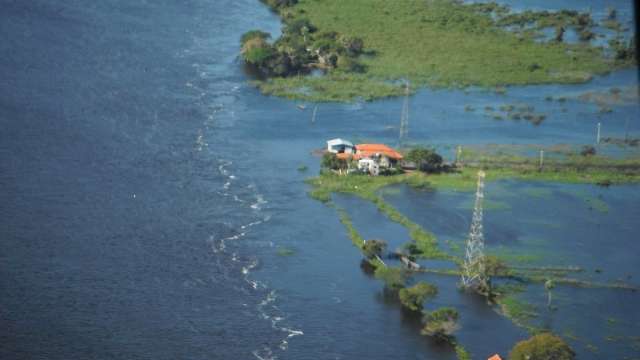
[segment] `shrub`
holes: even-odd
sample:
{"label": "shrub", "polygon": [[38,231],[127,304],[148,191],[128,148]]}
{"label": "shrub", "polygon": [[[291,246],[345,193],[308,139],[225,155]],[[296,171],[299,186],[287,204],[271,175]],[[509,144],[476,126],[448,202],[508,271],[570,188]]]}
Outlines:
{"label": "shrub", "polygon": [[383,252],[387,245],[385,241],[381,240],[367,240],[364,245],[362,250],[365,256],[369,259],[373,258],[377,256],[381,256]]}
{"label": "shrub", "polygon": [[439,340],[451,342],[453,341],[453,333],[459,328],[458,323],[459,314],[455,309],[447,307],[441,308],[433,312],[426,314],[424,319],[426,323],[421,332],[424,335],[431,336]]}
{"label": "shrub", "polygon": [[333,153],[328,152],[323,155],[321,162],[321,167],[325,169],[336,170],[346,169],[347,167],[347,162],[344,160],[340,159]]}
{"label": "shrub", "polygon": [[268,33],[258,30],[252,30],[243,34],[241,38],[241,44],[244,46],[249,40],[258,39],[265,41],[271,37],[272,36]]}
{"label": "shrub", "polygon": [[491,276],[503,276],[509,274],[509,268],[505,262],[496,256],[491,255],[487,255],[484,259],[484,267],[486,275]]}
{"label": "shrub", "polygon": [[405,308],[412,311],[417,312],[422,310],[424,301],[435,296],[439,292],[436,286],[423,282],[421,282],[409,288],[404,288],[399,291],[399,297],[402,304]]}
{"label": "shrub", "polygon": [[590,145],[584,145],[580,153],[581,155],[586,157],[588,156],[592,156],[596,155],[596,151],[597,152],[595,147]]}
{"label": "shrub", "polygon": [[432,171],[437,170],[441,167],[443,160],[442,156],[435,152],[435,150],[421,147],[411,149],[405,158],[410,161],[415,163],[418,168],[422,171],[428,172]]}
{"label": "shrub", "polygon": [[575,359],[575,353],[561,338],[549,333],[536,335],[527,340],[517,343],[512,350],[509,357],[510,360],[546,360],[550,359],[559,360],[571,360]]}

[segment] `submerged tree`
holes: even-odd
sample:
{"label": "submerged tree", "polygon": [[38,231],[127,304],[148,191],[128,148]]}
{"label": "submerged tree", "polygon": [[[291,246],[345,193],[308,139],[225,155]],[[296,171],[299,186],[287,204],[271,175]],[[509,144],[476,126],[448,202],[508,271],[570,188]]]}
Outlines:
{"label": "submerged tree", "polygon": [[424,319],[425,321],[425,325],[421,332],[424,335],[431,336],[440,341],[453,342],[454,338],[453,333],[459,328],[458,321],[459,315],[456,309],[445,307],[429,313],[425,315]]}
{"label": "submerged tree", "polygon": [[399,298],[402,305],[407,309],[416,312],[422,311],[423,307],[423,303],[427,300],[434,297],[439,292],[436,286],[424,282],[420,282],[413,286],[408,288],[404,288],[399,291]]}
{"label": "submerged tree", "polygon": [[365,242],[362,250],[366,258],[371,259],[381,256],[383,252],[387,245],[386,241],[373,239],[365,241]]}
{"label": "submerged tree", "polygon": [[512,350],[509,357],[510,360],[547,360],[551,359],[558,360],[571,360],[575,359],[575,352],[561,338],[549,333],[536,335],[527,340],[522,341],[516,344]]}

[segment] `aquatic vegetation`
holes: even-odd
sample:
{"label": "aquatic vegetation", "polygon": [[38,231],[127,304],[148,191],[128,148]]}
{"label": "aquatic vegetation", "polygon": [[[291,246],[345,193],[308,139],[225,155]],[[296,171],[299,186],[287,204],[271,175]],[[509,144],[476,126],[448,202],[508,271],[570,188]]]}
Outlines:
{"label": "aquatic vegetation", "polygon": [[549,333],[543,333],[534,336],[527,340],[522,341],[516,344],[509,355],[509,359],[514,360],[546,360],[550,359],[561,360],[574,360],[576,355],[566,342],[559,337]]}
{"label": "aquatic vegetation", "polygon": [[411,311],[418,312],[422,311],[423,307],[423,303],[427,300],[437,295],[438,291],[437,287],[431,284],[424,282],[420,282],[415,285],[411,287],[401,289],[399,292],[399,298],[402,305],[407,309]]}
{"label": "aquatic vegetation", "polygon": [[499,112],[494,112],[494,108],[490,106],[484,107],[488,114],[486,114],[492,116],[494,120],[502,120],[506,118],[512,120],[519,120],[523,119],[531,123],[536,126],[541,124],[546,118],[546,114],[536,113],[534,111],[534,107],[529,105],[525,105],[517,106],[510,104],[504,104],[499,107]]}
{"label": "aquatic vegetation", "polygon": [[503,314],[509,318],[515,323],[528,329],[536,329],[528,325],[528,321],[538,316],[535,306],[520,299],[519,299],[513,295],[508,295],[504,297],[499,297],[496,299],[498,304],[499,304]]}
{"label": "aquatic vegetation", "polygon": [[530,187],[523,190],[523,193],[527,195],[528,196],[536,198],[547,198],[551,197],[553,193],[550,189],[542,188],[536,188]]}
{"label": "aquatic vegetation", "polygon": [[348,232],[350,238],[353,244],[357,247],[361,249],[364,247],[364,240],[360,234],[357,231],[353,225],[351,220],[346,211],[340,209],[338,211],[340,222],[344,225]]}
{"label": "aquatic vegetation", "polygon": [[375,271],[375,277],[383,281],[386,289],[393,292],[397,292],[404,288],[407,276],[407,274],[404,270],[400,268],[383,266],[378,266]]}
{"label": "aquatic vegetation", "polygon": [[297,171],[302,172],[306,172],[308,169],[309,168],[305,165],[300,165],[297,169]]}
{"label": "aquatic vegetation", "polygon": [[[388,81],[409,78],[416,86],[461,87],[476,85],[496,89],[497,94],[506,92],[505,85],[584,82],[593,75],[610,71],[614,66],[601,49],[588,44],[540,43],[525,32],[514,33],[503,28],[518,14],[509,14],[507,7],[488,11],[486,7],[449,0],[439,0],[419,3],[409,0],[388,2],[383,0],[325,1],[300,0],[275,7],[285,22],[283,36],[274,43],[275,52],[261,57],[268,59],[278,59],[272,68],[284,76],[257,83],[258,87],[266,93],[291,98],[318,101],[350,101],[402,95],[402,88]],[[571,24],[587,29],[591,24],[591,17],[565,11],[538,16],[540,25]],[[327,74],[321,77],[303,76],[289,77],[290,73],[304,72],[304,64],[309,64],[309,59],[326,69]],[[337,39],[360,39],[347,46]],[[290,25],[302,20],[308,21],[307,26],[295,27]],[[359,50],[355,56],[349,55],[354,49]]]}
{"label": "aquatic vegetation", "polygon": [[471,356],[467,350],[462,346],[460,344],[456,344],[455,348],[456,354],[458,360],[471,360]]}
{"label": "aquatic vegetation", "polygon": [[293,255],[294,253],[295,255],[295,251],[292,249],[284,247],[279,247],[277,251],[277,254],[284,257]]}

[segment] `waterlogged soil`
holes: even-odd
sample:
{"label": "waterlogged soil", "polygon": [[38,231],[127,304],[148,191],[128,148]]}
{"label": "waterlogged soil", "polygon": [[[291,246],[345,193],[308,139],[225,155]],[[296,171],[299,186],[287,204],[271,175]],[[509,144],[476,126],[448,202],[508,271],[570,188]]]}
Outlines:
{"label": "waterlogged soil", "polygon": [[[640,286],[640,280],[637,276],[637,220],[640,215],[638,186],[620,186],[605,188],[592,185],[574,185],[533,182],[500,181],[487,184],[485,189],[484,230],[487,253],[498,255],[515,267],[579,267],[583,271],[568,273],[568,277],[600,284],[622,283],[634,286]],[[559,334],[567,334],[581,357],[592,358],[598,354],[615,354],[620,358],[634,354],[634,334],[639,334],[638,313],[631,304],[640,302],[640,293],[630,290],[602,288],[579,288],[557,283],[552,295],[554,311],[547,310],[547,296],[542,283],[530,284],[518,298],[535,306],[539,315],[528,324],[540,328],[548,328]],[[394,191],[385,192],[385,199],[413,221],[432,231],[438,238],[444,249],[461,257],[470,222],[475,194],[471,192],[460,192],[429,190],[416,190],[406,186],[394,186]]]}

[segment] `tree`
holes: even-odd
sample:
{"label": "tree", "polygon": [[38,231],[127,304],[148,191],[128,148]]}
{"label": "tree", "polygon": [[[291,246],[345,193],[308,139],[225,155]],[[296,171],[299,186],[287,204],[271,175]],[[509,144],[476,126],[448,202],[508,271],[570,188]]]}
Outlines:
{"label": "tree", "polygon": [[586,157],[596,155],[596,149],[594,146],[588,145],[584,145],[580,153],[581,155]]}
{"label": "tree", "polygon": [[326,169],[335,170],[343,170],[347,168],[348,164],[346,160],[340,159],[333,153],[328,152],[323,155],[321,162],[321,167]]}
{"label": "tree", "polygon": [[412,287],[400,289],[399,294],[400,301],[405,308],[412,311],[417,312],[422,311],[423,307],[423,303],[428,299],[432,298],[439,292],[436,286],[424,282],[420,282]]}
{"label": "tree", "polygon": [[560,25],[556,27],[555,32],[555,41],[558,42],[563,42],[563,39],[565,31],[565,27]]}
{"label": "tree", "polygon": [[442,341],[453,342],[453,333],[459,328],[458,323],[459,314],[454,308],[445,307],[429,313],[425,315],[424,319],[425,321],[425,325],[421,332],[424,335],[431,336]]}
{"label": "tree", "polygon": [[264,3],[265,3],[271,7],[272,9],[277,10],[285,7],[289,7],[294,5],[297,4],[298,0],[260,0]]}
{"label": "tree", "polygon": [[364,48],[364,42],[361,38],[355,37],[345,37],[347,36],[341,38],[342,44],[347,54],[352,57],[359,56],[357,55],[361,54]]}
{"label": "tree", "polygon": [[575,352],[561,338],[549,333],[545,333],[543,334],[535,335],[529,339],[517,343],[512,350],[509,357],[510,360],[547,360],[551,359],[556,360],[571,360],[575,359]]}
{"label": "tree", "polygon": [[372,239],[373,240],[368,240],[364,243],[363,250],[364,255],[369,259],[375,258],[376,256],[380,256],[388,244],[385,241]]}
{"label": "tree", "polygon": [[416,164],[419,170],[427,172],[433,171],[438,169],[442,166],[443,158],[432,149],[420,147],[410,150],[406,157],[406,159]]}
{"label": "tree", "polygon": [[503,276],[509,274],[509,268],[507,264],[502,260],[496,256],[492,255],[486,255],[483,260],[484,262],[484,268],[486,276]]}
{"label": "tree", "polygon": [[258,39],[265,41],[271,37],[272,36],[268,33],[258,30],[252,30],[245,33],[241,36],[241,44],[244,46],[249,40]]}

